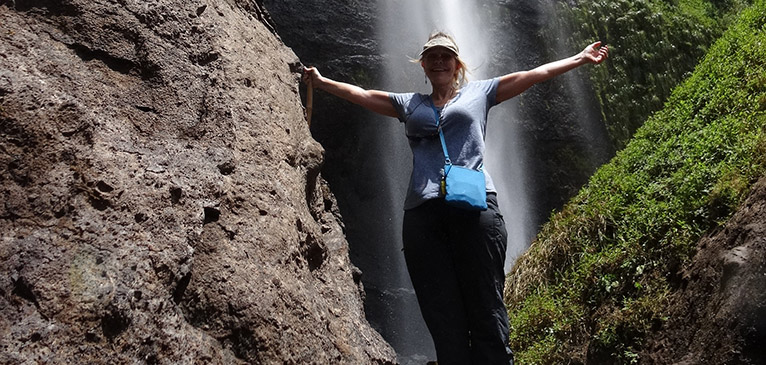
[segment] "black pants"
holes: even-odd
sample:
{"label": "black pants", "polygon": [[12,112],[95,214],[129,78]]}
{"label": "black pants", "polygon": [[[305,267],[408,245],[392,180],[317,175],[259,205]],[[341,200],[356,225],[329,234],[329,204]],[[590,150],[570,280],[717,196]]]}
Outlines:
{"label": "black pants", "polygon": [[513,364],[513,356],[508,343],[509,327],[506,309],[502,299],[504,283],[504,264],[507,241],[507,231],[494,194],[487,194],[488,210],[480,212],[463,210],[446,205],[443,199],[434,199],[405,212],[403,231],[404,252],[408,269],[425,322],[433,338],[439,365],[458,364]]}

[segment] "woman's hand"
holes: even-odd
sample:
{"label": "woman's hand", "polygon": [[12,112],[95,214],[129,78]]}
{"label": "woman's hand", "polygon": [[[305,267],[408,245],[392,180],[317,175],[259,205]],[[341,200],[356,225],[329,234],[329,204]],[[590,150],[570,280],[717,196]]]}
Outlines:
{"label": "woman's hand", "polygon": [[581,52],[581,56],[590,63],[599,64],[608,58],[608,46],[601,47],[601,41],[598,41],[588,46]]}
{"label": "woman's hand", "polygon": [[309,68],[304,68],[303,76],[302,78],[305,83],[311,87],[316,87],[315,85],[318,80],[322,77],[319,71],[314,67],[307,67]]}

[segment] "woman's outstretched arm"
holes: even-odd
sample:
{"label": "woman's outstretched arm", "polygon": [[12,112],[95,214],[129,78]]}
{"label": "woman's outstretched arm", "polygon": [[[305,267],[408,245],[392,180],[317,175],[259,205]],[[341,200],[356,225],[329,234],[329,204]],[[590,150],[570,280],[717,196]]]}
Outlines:
{"label": "woman's outstretched arm", "polygon": [[317,69],[313,67],[305,68],[304,75],[304,80],[310,80],[312,85],[329,93],[364,107],[374,112],[391,117],[399,117],[391,101],[387,92],[376,90],[367,90],[357,86],[342,82],[339,82],[322,76]]}
{"label": "woman's outstretched arm", "polygon": [[522,71],[516,72],[502,76],[499,83],[495,100],[499,103],[518,95],[532,86],[537,83],[545,81],[585,64],[598,64],[604,61],[608,56],[608,46],[601,47],[601,42],[599,41],[588,46],[581,52],[573,56],[546,64],[527,71]]}

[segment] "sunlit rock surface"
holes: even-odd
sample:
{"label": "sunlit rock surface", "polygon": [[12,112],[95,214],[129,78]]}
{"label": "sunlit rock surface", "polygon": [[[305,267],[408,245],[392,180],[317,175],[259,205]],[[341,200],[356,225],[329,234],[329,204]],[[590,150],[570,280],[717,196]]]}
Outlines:
{"label": "sunlit rock surface", "polygon": [[394,363],[396,355],[364,318],[358,270],[349,262],[347,245],[335,201],[319,173],[324,149],[310,137],[298,93],[297,57],[273,33],[269,18],[257,1],[194,2],[172,1],[73,1],[9,1],[0,4],[0,163],[1,196],[0,215],[0,363],[296,363]]}

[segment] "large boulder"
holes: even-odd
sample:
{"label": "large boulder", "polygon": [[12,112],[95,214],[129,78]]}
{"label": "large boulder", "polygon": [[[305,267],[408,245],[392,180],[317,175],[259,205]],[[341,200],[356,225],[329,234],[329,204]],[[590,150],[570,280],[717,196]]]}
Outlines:
{"label": "large boulder", "polygon": [[309,135],[298,92],[298,59],[276,36],[258,0],[219,1],[60,1],[5,1],[0,4],[0,204],[0,363],[394,363],[394,352],[364,318],[358,270],[351,264],[335,200],[319,173],[324,151]]}

